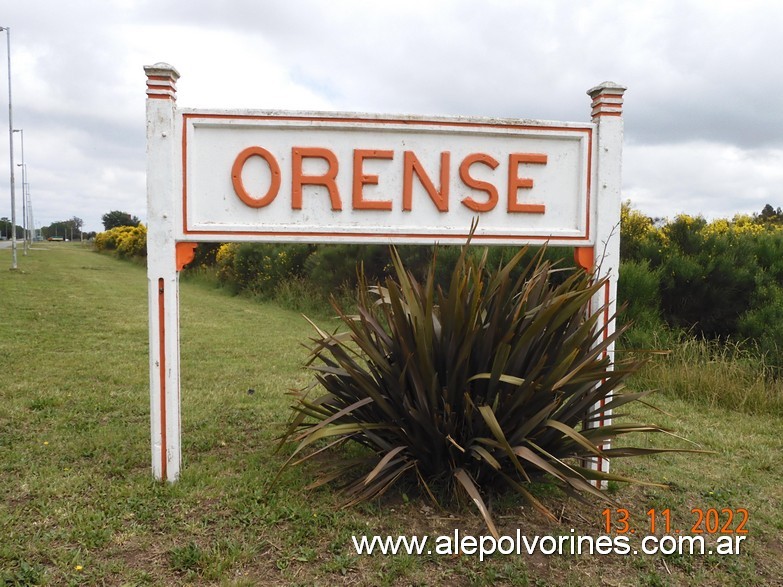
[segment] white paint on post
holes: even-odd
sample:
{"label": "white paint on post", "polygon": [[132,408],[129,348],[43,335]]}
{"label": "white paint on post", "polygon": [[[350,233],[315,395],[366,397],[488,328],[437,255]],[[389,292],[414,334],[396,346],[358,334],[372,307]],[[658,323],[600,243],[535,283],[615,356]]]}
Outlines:
{"label": "white paint on post", "polygon": [[[601,312],[596,327],[602,330],[604,339],[615,333],[614,315],[616,311],[617,283],[620,260],[620,236],[621,178],[623,135],[622,105],[625,87],[611,82],[605,82],[587,91],[592,100],[592,121],[597,124],[597,140],[595,158],[595,185],[597,200],[601,204],[595,207],[595,240],[593,261],[597,278],[608,277],[604,290],[596,295],[592,302],[592,311]],[[588,467],[609,473],[609,460],[599,457],[589,460]],[[605,410],[598,421],[589,423],[589,427],[611,425],[611,410]],[[614,342],[606,350],[614,365]],[[607,441],[601,448],[608,449],[611,444]],[[598,486],[605,488],[606,482],[599,482]],[[611,396],[602,401],[601,406],[610,400]]]}
{"label": "white paint on post", "polygon": [[[152,466],[155,479],[177,480],[180,470],[180,394],[178,273],[197,242],[262,242],[463,243],[474,219],[479,221],[474,243],[515,245],[548,243],[576,247],[578,263],[609,277],[607,288],[592,301],[592,311],[602,311],[598,325],[607,337],[612,333],[618,271],[623,87],[607,82],[587,92],[593,100],[592,122],[583,123],[455,117],[449,118],[308,112],[177,110],[176,101],[177,71],[166,63],[147,67],[147,122],[148,252]],[[607,460],[596,459],[592,467],[608,472]],[[597,425],[607,424],[611,415],[608,411]]]}
{"label": "white paint on post", "polygon": [[176,262],[176,224],[179,217],[178,196],[181,192],[179,147],[176,135],[176,84],[179,74],[173,67],[163,63],[145,67],[147,78],[147,251],[149,318],[150,387],[152,455],[152,469],[155,478],[176,481],[179,475],[181,454],[180,445],[179,320],[178,277]]}

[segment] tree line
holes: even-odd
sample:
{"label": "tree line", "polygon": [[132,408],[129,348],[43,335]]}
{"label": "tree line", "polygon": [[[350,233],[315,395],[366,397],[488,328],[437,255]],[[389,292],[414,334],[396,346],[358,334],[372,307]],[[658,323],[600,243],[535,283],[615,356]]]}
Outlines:
{"label": "tree line", "polygon": [[[98,234],[94,231],[83,231],[84,220],[76,215],[68,219],[55,221],[36,230],[34,237],[39,237],[45,240],[51,238],[67,240],[91,240]],[[122,226],[130,226],[135,227],[140,224],[139,218],[127,212],[114,210],[102,215],[102,222],[105,231]],[[0,239],[12,239],[12,222],[6,217],[1,217],[0,222]],[[24,227],[16,225],[16,239],[24,239]]]}

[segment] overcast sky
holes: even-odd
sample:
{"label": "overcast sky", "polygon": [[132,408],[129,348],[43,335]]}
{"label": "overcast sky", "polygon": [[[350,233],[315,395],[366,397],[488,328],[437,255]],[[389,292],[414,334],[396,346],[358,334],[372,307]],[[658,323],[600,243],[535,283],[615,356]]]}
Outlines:
{"label": "overcast sky", "polygon": [[[649,215],[671,217],[682,212],[715,218],[760,211],[766,203],[783,207],[783,0],[572,0],[396,0],[389,2],[350,0],[153,0],[6,1],[0,8],[0,26],[10,27],[14,127],[24,129],[24,152],[37,227],[78,215],[88,230],[102,230],[101,215],[116,208],[146,218],[145,155],[145,65],[165,61],[179,69],[178,102],[179,107],[329,110],[434,115],[495,116],[588,122],[591,108],[585,91],[607,79],[625,85],[624,198]],[[7,118],[0,118],[0,216],[10,216]],[[6,33],[0,33],[0,103],[7,114]],[[20,134],[15,135],[15,159],[21,163]],[[21,225],[21,188],[17,188],[17,217]]]}

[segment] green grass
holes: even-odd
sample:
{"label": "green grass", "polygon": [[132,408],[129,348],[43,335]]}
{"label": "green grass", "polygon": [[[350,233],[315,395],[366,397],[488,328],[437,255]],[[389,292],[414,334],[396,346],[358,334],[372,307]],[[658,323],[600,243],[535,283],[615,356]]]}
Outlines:
{"label": "green grass", "polygon": [[723,342],[689,336],[683,333],[664,330],[657,333],[646,326],[630,333],[629,348],[659,350],[636,379],[636,386],[643,388],[659,388],[668,394],[688,401],[745,412],[749,414],[769,414],[783,417],[783,373],[769,365],[765,357],[752,347],[731,341]]}
{"label": "green grass", "polygon": [[321,320],[335,317],[335,312],[329,299],[335,298],[341,307],[347,311],[352,311],[356,306],[355,293],[347,283],[333,291],[326,292],[319,288],[314,288],[312,284],[308,279],[300,277],[294,277],[282,280],[273,286],[271,291],[255,291],[246,289],[237,294],[236,287],[226,283],[221,283],[214,267],[200,266],[192,268],[188,266],[181,276],[181,282],[214,289],[219,288],[227,295],[238,295],[244,299],[264,303],[272,302],[283,308]]}
{"label": "green grass", "polygon": [[[304,490],[311,478],[308,468],[288,470],[275,488],[269,485],[286,456],[273,453],[289,413],[286,392],[309,381],[301,367],[311,329],[298,313],[226,294],[197,281],[182,283],[181,300],[183,472],[175,485],[153,482],[150,469],[146,278],[144,269],[66,242],[37,246],[11,273],[9,250],[0,254],[0,585],[336,585],[780,585],[783,574],[783,466],[783,423],[779,414],[728,409],[702,398],[660,395],[652,401],[667,414],[637,406],[629,417],[666,426],[716,454],[696,455],[674,454],[617,462],[613,472],[672,483],[670,490],[612,485],[611,495],[642,530],[649,508],[671,508],[673,520],[684,527],[692,521],[691,508],[747,508],[750,514],[745,554],[738,557],[642,556],[494,556],[481,564],[476,556],[357,556],[350,543],[351,534],[420,534],[487,533],[473,509],[441,512],[416,495],[415,487],[352,510],[338,509],[338,497],[329,489]],[[535,491],[562,520],[552,526],[514,499],[499,499],[492,507],[502,533],[546,534],[575,533],[596,536],[602,533],[604,504],[572,502],[543,485]],[[727,393],[735,393],[738,384],[721,374]],[[712,369],[708,363],[696,368],[694,378]],[[662,442],[681,447],[685,443],[672,437]],[[644,383],[660,387],[650,376]]]}

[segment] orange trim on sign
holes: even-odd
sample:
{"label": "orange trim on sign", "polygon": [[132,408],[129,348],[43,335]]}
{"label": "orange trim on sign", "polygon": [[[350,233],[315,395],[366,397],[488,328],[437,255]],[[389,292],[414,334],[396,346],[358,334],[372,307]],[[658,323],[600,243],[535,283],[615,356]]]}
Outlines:
{"label": "orange trim on sign", "polygon": [[[610,310],[609,306],[610,298],[610,285],[608,281],[604,284],[603,324],[602,327],[602,336],[605,341],[609,336],[609,326]],[[600,415],[600,425],[602,428],[605,424],[605,412],[602,411]],[[607,348],[605,348],[602,354],[604,358],[609,357],[609,352]],[[605,404],[605,399],[602,399],[600,403],[602,409]]]}
{"label": "orange trim on sign", "polygon": [[161,474],[163,479],[167,479],[167,425],[166,402],[166,374],[165,323],[165,297],[164,278],[158,278],[158,320],[159,354],[159,373],[160,397],[159,395],[160,409],[161,447]]}
{"label": "orange trim on sign", "polygon": [[585,235],[589,238],[591,226],[591,208],[592,186],[593,145],[593,134],[591,129],[588,134],[587,165],[586,192],[585,228]]}
{"label": "orange trim on sign", "polygon": [[[604,302],[604,339],[609,338],[609,332],[610,310],[609,306],[610,302],[610,285],[608,281],[605,283]],[[605,355],[608,355],[608,350],[605,350]]]}
{"label": "orange trim on sign", "polygon": [[[609,281],[604,284],[604,302],[602,311],[603,315],[602,336],[605,341],[609,334],[609,312],[610,290]],[[598,422],[598,427],[602,427],[606,426],[609,419],[603,409],[606,404],[606,399],[602,398],[599,403],[601,410]],[[600,456],[596,458],[597,471],[604,471],[604,458]],[[604,451],[610,445],[604,441],[599,448]],[[609,356],[608,349],[604,349],[602,355],[605,357]],[[601,480],[596,480],[595,485],[600,488],[601,484]]]}
{"label": "orange trim on sign", "polygon": [[577,265],[588,271],[592,271],[594,264],[594,246],[587,246],[583,247],[574,247],[574,258]]}
{"label": "orange trim on sign", "polygon": [[583,126],[547,126],[524,124],[460,121],[450,120],[416,120],[349,117],[301,116],[286,116],[249,114],[195,113],[182,113],[183,119],[220,119],[243,120],[268,120],[294,122],[295,121],[337,123],[370,123],[378,125],[401,124],[407,126],[447,126],[466,128],[492,128],[525,130],[588,133],[592,132],[592,127],[587,125]]}
{"label": "orange trim on sign", "polygon": [[176,269],[179,273],[184,267],[184,266],[192,262],[195,256],[195,251],[197,247],[197,243],[185,242],[177,242],[175,246],[176,254]]}
{"label": "orange trim on sign", "polygon": [[181,155],[182,157],[182,195],[182,229],[184,233],[188,232],[187,220],[188,216],[187,183],[187,140],[186,125],[183,124],[182,135]]}
{"label": "orange trim on sign", "polygon": [[[389,119],[381,119],[350,117],[247,115],[215,113],[182,113],[182,230],[184,235],[226,235],[283,237],[290,236],[314,237],[325,236],[359,238],[418,238],[465,239],[468,234],[455,234],[425,233],[421,234],[365,232],[317,232],[242,230],[235,231],[217,230],[199,230],[189,228],[188,221],[187,152],[188,144],[188,121],[192,119],[280,121],[291,122],[320,122],[340,124],[351,123],[371,123],[379,125],[432,126],[463,128],[505,129],[576,133],[584,135],[587,141],[587,155],[584,216],[585,224],[584,234],[578,236],[498,235],[474,235],[474,240],[483,240],[487,239],[517,241],[524,239],[535,241],[546,241],[555,238],[561,241],[577,242],[590,240],[591,219],[593,134],[594,126],[546,126],[525,124],[454,121]],[[467,205],[464,198],[462,203]]]}
{"label": "orange trim on sign", "polygon": [[[319,237],[338,238],[345,237],[362,239],[367,238],[408,238],[437,239],[441,240],[458,239],[463,240],[470,236],[467,232],[453,233],[446,234],[442,233],[398,233],[377,231],[373,232],[352,232],[282,231],[236,230],[229,231],[195,230],[188,229],[183,232],[187,235],[213,235],[224,236],[237,235],[241,236],[288,237],[294,236],[303,237]],[[471,239],[475,241],[486,240],[517,241],[524,239],[526,240],[543,242],[553,240],[577,243],[582,242],[588,242],[586,236],[530,235],[498,234],[490,234],[486,235],[473,235]]]}

